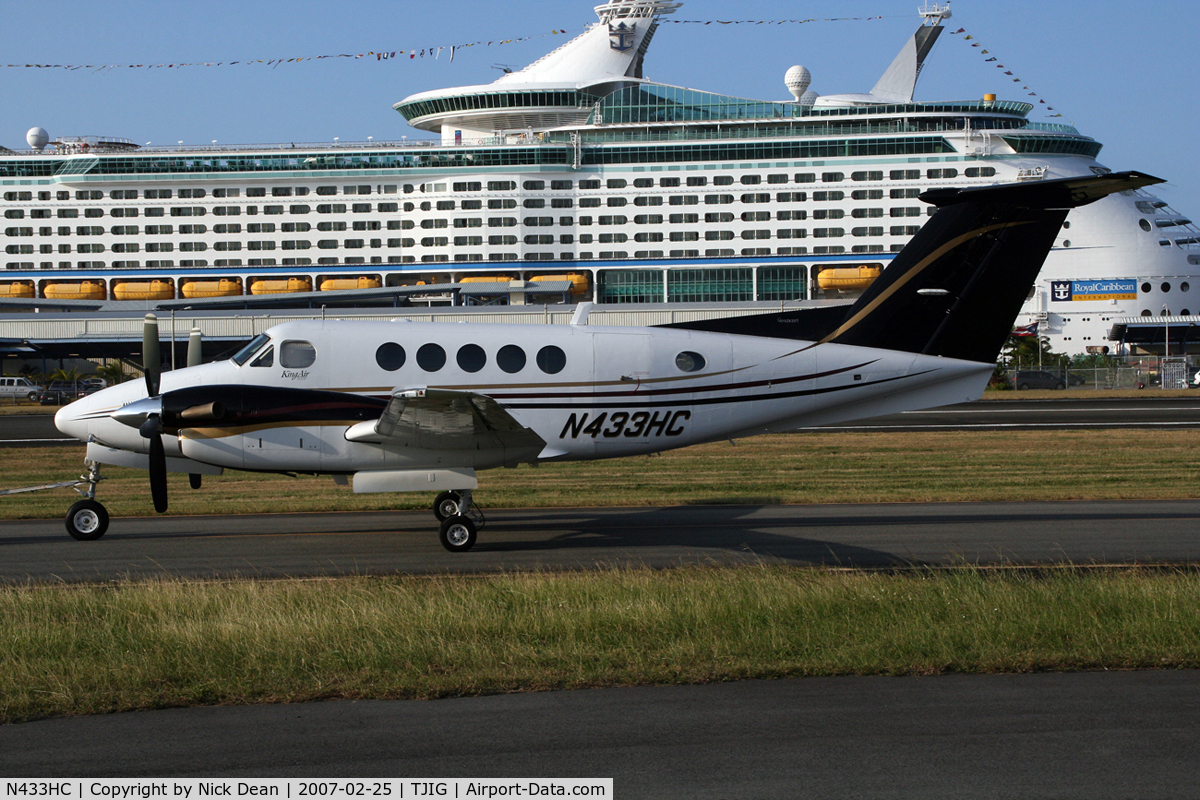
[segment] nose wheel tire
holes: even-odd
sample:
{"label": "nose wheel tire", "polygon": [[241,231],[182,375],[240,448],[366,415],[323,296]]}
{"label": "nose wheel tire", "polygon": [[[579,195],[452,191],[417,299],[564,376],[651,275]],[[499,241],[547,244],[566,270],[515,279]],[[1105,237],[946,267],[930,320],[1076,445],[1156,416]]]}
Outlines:
{"label": "nose wheel tire", "polygon": [[443,492],[436,497],[433,508],[434,514],[440,523],[451,517],[459,515],[461,496],[456,492]]}
{"label": "nose wheel tire", "polygon": [[109,514],[103,505],[93,499],[83,499],[71,506],[66,516],[65,523],[66,529],[70,536],[77,540],[86,541],[97,540],[105,534],[109,523]]}
{"label": "nose wheel tire", "polygon": [[440,526],[439,539],[443,547],[450,552],[460,553],[469,551],[474,545],[477,537],[476,526],[472,520],[464,516],[452,516],[445,519]]}

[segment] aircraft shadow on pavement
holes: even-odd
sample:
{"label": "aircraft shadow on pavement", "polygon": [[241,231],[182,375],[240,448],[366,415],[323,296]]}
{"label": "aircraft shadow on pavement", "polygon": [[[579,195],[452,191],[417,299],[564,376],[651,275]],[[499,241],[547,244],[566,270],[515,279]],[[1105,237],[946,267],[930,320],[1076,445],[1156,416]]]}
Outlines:
{"label": "aircraft shadow on pavement", "polygon": [[[904,555],[832,541],[819,540],[790,533],[773,532],[771,528],[803,529],[810,524],[790,511],[772,515],[770,506],[708,506],[700,507],[630,509],[626,511],[597,513],[587,509],[545,513],[520,521],[498,518],[482,530],[475,550],[481,553],[504,553],[575,550],[602,551],[643,551],[678,547],[681,556],[699,550],[724,553],[741,560],[757,558],[824,566],[914,566],[923,563]],[[520,539],[505,538],[507,532],[519,526]]]}

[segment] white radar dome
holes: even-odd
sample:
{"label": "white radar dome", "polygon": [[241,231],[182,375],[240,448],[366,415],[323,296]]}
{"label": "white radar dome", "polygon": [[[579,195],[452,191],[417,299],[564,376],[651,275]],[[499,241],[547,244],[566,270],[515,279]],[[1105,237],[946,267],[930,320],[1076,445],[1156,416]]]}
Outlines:
{"label": "white radar dome", "polygon": [[802,105],[810,106],[814,105],[819,97],[818,93],[811,89],[809,89],[803,93],[798,102]]}
{"label": "white radar dome", "polygon": [[803,66],[797,65],[790,68],[785,75],[785,85],[795,98],[799,100],[808,88],[811,82],[811,75],[808,69]]}
{"label": "white radar dome", "polygon": [[46,130],[40,127],[33,127],[27,132],[26,139],[29,146],[35,150],[41,150],[49,143],[49,135]]}

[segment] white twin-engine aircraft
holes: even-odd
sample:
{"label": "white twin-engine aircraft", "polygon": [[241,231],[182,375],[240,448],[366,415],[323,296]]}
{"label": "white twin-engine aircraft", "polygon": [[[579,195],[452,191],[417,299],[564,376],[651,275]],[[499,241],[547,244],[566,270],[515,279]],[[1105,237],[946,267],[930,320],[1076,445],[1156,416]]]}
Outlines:
{"label": "white twin-engine aircraft", "polygon": [[[471,550],[481,518],[471,504],[478,470],[522,464],[638,455],[696,444],[975,400],[982,394],[1010,328],[1069,210],[1115,192],[1162,182],[1147,175],[1125,173],[925,193],[938,211],[856,304],[649,328],[420,323],[319,320],[280,324],[256,338],[230,360],[190,367],[109,388],[64,407],[55,417],[58,429],[87,443],[86,497],[69,510],[65,527],[76,539],[97,539],[105,533],[109,515],[95,499],[101,463],[147,469],[156,510],[166,511],[166,472],[188,473],[197,489],[202,476],[231,470],[329,474],[358,493],[436,490],[441,543],[452,552]],[[159,364],[157,326],[147,333],[145,361]]]}

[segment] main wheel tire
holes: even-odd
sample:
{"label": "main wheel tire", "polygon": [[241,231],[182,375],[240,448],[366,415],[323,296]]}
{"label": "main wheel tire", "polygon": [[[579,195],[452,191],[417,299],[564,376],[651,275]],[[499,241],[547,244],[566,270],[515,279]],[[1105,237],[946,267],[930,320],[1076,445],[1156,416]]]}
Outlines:
{"label": "main wheel tire", "polygon": [[103,505],[93,499],[84,499],[74,504],[68,511],[65,521],[66,530],[74,539],[84,541],[97,540],[105,534],[109,523],[109,514]]}
{"label": "main wheel tire", "polygon": [[476,542],[477,534],[474,522],[465,516],[451,516],[442,522],[439,532],[439,539],[443,547],[450,552],[461,553],[469,551]]}
{"label": "main wheel tire", "polygon": [[433,508],[435,516],[440,523],[451,517],[459,516],[459,504],[461,500],[461,496],[455,492],[443,492],[435,499]]}

